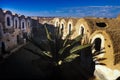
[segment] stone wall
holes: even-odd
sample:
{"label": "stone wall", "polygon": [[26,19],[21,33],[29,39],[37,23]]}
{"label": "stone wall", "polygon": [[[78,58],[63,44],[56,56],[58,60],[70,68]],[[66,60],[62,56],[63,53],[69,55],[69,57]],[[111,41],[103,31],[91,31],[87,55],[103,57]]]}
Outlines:
{"label": "stone wall", "polygon": [[31,18],[26,16],[22,15],[15,14],[10,11],[8,11],[0,9],[0,21],[1,27],[0,25],[1,29],[2,33],[3,31],[3,36],[0,40],[2,42],[5,44],[5,50],[8,51],[16,47],[20,44],[23,44],[23,40],[27,38],[23,37],[23,34],[26,33],[27,33],[28,38],[31,34],[32,21]]}

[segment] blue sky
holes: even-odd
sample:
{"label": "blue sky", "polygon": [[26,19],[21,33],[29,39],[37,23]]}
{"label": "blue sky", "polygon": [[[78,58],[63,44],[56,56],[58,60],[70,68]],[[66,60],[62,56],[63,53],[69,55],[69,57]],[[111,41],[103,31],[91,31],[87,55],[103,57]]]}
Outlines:
{"label": "blue sky", "polygon": [[88,16],[105,17],[116,17],[119,13],[120,15],[120,0],[0,0],[0,7],[4,9],[12,11],[16,13],[21,14],[28,16],[55,16],[70,17],[70,16],[73,17],[83,17]]}

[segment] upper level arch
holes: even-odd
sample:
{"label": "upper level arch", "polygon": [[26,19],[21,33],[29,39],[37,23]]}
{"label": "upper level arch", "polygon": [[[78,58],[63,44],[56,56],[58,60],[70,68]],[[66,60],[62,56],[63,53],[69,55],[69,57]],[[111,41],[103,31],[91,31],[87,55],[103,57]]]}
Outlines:
{"label": "upper level arch", "polygon": [[25,19],[22,19],[21,22],[21,29],[24,30],[26,29],[26,23]]}
{"label": "upper level arch", "polygon": [[64,30],[66,26],[66,21],[63,19],[61,19],[60,24],[60,29]]}
{"label": "upper level arch", "polygon": [[92,31],[91,27],[90,27],[85,19],[82,18],[78,20],[75,26],[76,33],[75,31],[76,35],[76,36],[81,35],[85,35],[87,38],[91,35]]}
{"label": "upper level arch", "polygon": [[25,16],[22,15],[20,18],[21,20],[20,19],[21,28],[20,26],[21,30],[26,30],[27,26],[26,28],[27,24],[26,26],[26,21]]}
{"label": "upper level arch", "polygon": [[97,57],[108,58],[102,62],[105,63],[107,67],[108,65],[109,68],[113,68],[114,66],[115,60],[114,56],[115,56],[114,44],[112,40],[111,41],[111,37],[112,35],[103,30],[98,30],[96,31],[91,35],[89,39],[90,43],[94,43],[94,47],[92,51],[94,53],[96,51],[105,51],[105,53],[98,55],[99,56]]}
{"label": "upper level arch", "polygon": [[27,17],[27,28],[30,28],[31,26],[31,18],[29,17]]}
{"label": "upper level arch", "polygon": [[86,33],[86,29],[84,25],[82,23],[79,28],[79,33],[78,31],[79,35],[84,35]]}
{"label": "upper level arch", "polygon": [[6,28],[10,28],[13,27],[13,17],[11,12],[9,11],[4,11],[5,17],[5,26]]}
{"label": "upper level arch", "polygon": [[14,27],[15,29],[19,28],[19,24],[20,26],[19,22],[19,18],[17,14],[15,14],[14,17]]}
{"label": "upper level arch", "polygon": [[70,35],[73,29],[73,23],[72,19],[69,19],[67,25],[67,34],[69,34]]}
{"label": "upper level arch", "polygon": [[59,18],[54,18],[53,21],[55,27],[59,27],[60,21],[59,23]]}

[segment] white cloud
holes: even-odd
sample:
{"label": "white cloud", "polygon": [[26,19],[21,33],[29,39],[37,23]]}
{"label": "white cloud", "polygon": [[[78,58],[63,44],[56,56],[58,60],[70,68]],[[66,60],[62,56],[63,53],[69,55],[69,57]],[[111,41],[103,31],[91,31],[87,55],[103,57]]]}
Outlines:
{"label": "white cloud", "polygon": [[[120,6],[84,6],[80,7],[75,7],[60,9],[64,11],[64,15],[65,14],[68,14],[70,17],[70,15],[74,17],[81,17],[90,16],[103,17],[116,17],[119,13],[120,15]],[[63,13],[58,13],[62,15]]]}

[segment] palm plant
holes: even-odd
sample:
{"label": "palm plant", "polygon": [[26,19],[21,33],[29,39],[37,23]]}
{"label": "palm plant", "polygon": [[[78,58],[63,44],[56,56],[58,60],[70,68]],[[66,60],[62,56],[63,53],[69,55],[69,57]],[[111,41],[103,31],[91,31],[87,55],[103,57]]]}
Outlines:
{"label": "palm plant", "polygon": [[[47,66],[49,66],[49,70],[51,65],[54,68],[54,72],[56,73],[59,72],[60,68],[60,66],[64,65],[64,64],[73,62],[74,61],[79,57],[81,57],[81,51],[83,50],[87,48],[89,48],[89,50],[90,51],[87,52],[86,49],[85,52],[86,52],[90,54],[95,61],[100,60],[96,57],[95,56],[97,55],[101,53],[102,52],[94,53],[92,56],[91,47],[92,45],[91,44],[87,44],[83,45],[80,44],[83,36],[81,35],[78,36],[72,40],[70,40],[70,38],[71,36],[74,32],[73,30],[71,34],[71,35],[67,35],[65,39],[63,41],[62,37],[63,33],[59,28],[60,27],[56,27],[54,30],[54,34],[51,34],[48,30],[46,26],[48,25],[46,23],[44,27],[46,34],[47,40],[44,41],[39,39],[39,41],[38,41],[33,38],[32,37],[29,41],[34,45],[37,47],[38,47],[39,51],[27,48],[24,48],[27,50],[35,54],[36,55],[40,56],[41,59],[42,57],[43,62],[45,62]],[[86,68],[82,69],[83,74],[85,73],[86,76],[88,72],[89,71],[86,71],[87,66]],[[38,66],[42,65],[43,67],[43,63],[38,62],[36,63],[40,65]],[[80,68],[76,67],[74,68],[78,69]],[[84,72],[85,70],[86,72],[86,73]],[[49,63],[50,65],[48,65]]]}
{"label": "palm plant", "polygon": [[[50,59],[50,61],[53,61],[55,66],[60,65],[62,65],[64,63],[69,62],[73,60],[79,56],[80,56],[79,51],[89,46],[90,46],[90,44],[82,45],[80,45],[80,40],[81,42],[82,37],[81,35],[77,37],[73,40],[70,40],[71,35],[67,35],[65,39],[63,41],[62,36],[62,35],[59,30],[61,30],[57,27],[55,30],[55,34],[53,35],[49,32],[46,26],[44,26],[46,32],[47,40],[45,41],[40,40],[39,43],[39,45],[33,38],[30,40],[29,41],[39,48],[41,51],[38,53],[37,53],[33,50],[26,48],[27,50],[32,52],[40,56],[44,57],[48,59]],[[73,30],[72,34],[74,32]],[[45,47],[46,45],[47,47],[47,48]],[[78,43],[77,45],[75,44]]]}
{"label": "palm plant", "polygon": [[[94,51],[92,54],[92,58],[95,63],[95,65],[107,65],[103,63],[100,61],[103,61],[107,59],[107,58],[102,57],[98,57],[102,54],[107,52],[104,51],[105,48],[101,48],[103,49],[100,49],[100,51]],[[91,50],[93,50],[95,46],[95,42],[94,44],[93,42]]]}

